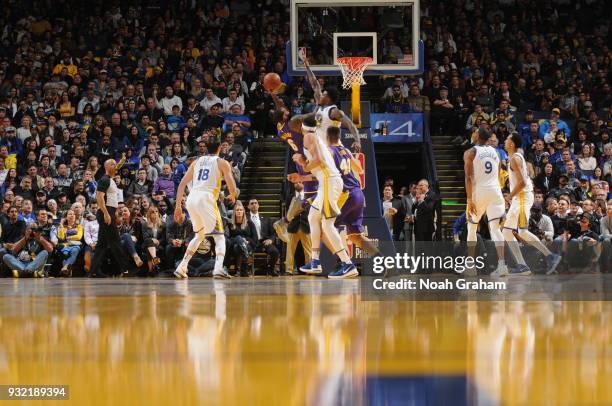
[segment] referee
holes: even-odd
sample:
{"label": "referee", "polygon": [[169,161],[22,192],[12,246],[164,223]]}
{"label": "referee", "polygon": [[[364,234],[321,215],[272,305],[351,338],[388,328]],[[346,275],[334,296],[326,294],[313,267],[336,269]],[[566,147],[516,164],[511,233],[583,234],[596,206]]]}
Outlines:
{"label": "referee", "polygon": [[97,187],[96,198],[99,209],[96,215],[99,226],[98,240],[91,266],[90,277],[108,277],[108,275],[100,269],[101,266],[110,253],[121,271],[127,269],[120,244],[120,239],[116,223],[115,214],[118,204],[118,188],[113,179],[117,169],[117,162],[113,159],[107,159],[104,164],[105,175],[98,180]]}

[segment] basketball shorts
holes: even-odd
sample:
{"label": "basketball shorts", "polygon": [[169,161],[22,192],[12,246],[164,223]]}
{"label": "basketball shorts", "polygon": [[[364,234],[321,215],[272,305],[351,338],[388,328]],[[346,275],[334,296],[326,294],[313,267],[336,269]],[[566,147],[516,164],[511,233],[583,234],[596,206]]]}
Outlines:
{"label": "basketball shorts", "polygon": [[338,202],[338,205],[340,209],[340,214],[337,218],[335,224],[337,226],[346,226],[348,235],[361,234],[364,232],[363,221],[363,212],[365,205],[365,197],[362,190],[358,188],[353,188],[342,193]]}
{"label": "basketball shorts", "polygon": [[530,211],[534,201],[534,196],[533,192],[526,192],[524,191],[513,197],[504,223],[504,228],[515,230],[522,229],[527,229],[529,224]]}
{"label": "basketball shorts", "polygon": [[194,191],[187,196],[186,205],[192,224],[194,232],[199,232],[200,230],[204,230],[205,234],[223,234],[224,232],[223,224],[217,204],[217,196],[213,196],[211,192]]}
{"label": "basketball shorts", "polygon": [[319,182],[318,187],[317,194],[311,205],[311,207],[320,211],[325,218],[332,218],[337,217],[340,213],[337,203],[343,189],[343,182],[341,176],[326,176]]}
{"label": "basketball shorts", "polygon": [[482,216],[486,213],[489,221],[502,218],[505,212],[505,202],[500,189],[494,188],[477,188],[473,192],[473,200],[476,211],[476,216],[470,216],[470,213],[467,213],[469,222],[476,224],[479,223]]}

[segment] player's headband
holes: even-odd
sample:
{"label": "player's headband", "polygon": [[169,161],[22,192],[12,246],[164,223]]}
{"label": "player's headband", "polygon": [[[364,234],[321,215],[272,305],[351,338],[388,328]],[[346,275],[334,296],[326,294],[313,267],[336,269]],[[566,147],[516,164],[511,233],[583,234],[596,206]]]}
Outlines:
{"label": "player's headband", "polygon": [[302,130],[309,132],[316,132],[316,127],[307,126],[303,124],[302,125]]}

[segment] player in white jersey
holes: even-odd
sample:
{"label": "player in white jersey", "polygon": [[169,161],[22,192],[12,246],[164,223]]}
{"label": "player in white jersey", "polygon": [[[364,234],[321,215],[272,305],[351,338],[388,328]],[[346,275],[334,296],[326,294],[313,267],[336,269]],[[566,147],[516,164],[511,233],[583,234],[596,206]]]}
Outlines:
{"label": "player in white jersey", "polygon": [[200,157],[192,163],[180,183],[177,190],[176,203],[174,218],[179,224],[183,219],[182,202],[187,184],[191,183],[190,192],[185,205],[189,213],[195,235],[189,244],[183,259],[174,273],[178,278],[187,278],[187,265],[205,238],[210,236],[214,239],[216,257],[213,276],[220,278],[230,278],[223,266],[225,251],[225,239],[222,221],[217,204],[222,181],[225,180],[230,193],[227,199],[231,202],[235,201],[237,194],[236,184],[232,174],[232,169],[230,163],[218,157],[220,142],[216,137],[211,137],[207,143],[208,154]]}
{"label": "player in white jersey", "polygon": [[352,135],[354,140],[354,144],[360,147],[361,145],[359,133],[358,129],[350,118],[346,116],[344,112],[335,105],[338,99],[338,91],[334,88],[327,88],[322,93],[320,100],[320,104],[315,111],[315,117],[317,124],[317,128],[316,135],[325,143],[327,139],[327,129],[332,126],[339,127],[343,125],[348,128]]}
{"label": "player in white jersey", "polygon": [[552,254],[537,237],[528,230],[530,211],[534,201],[533,185],[528,173],[525,159],[520,150],[522,143],[522,137],[514,131],[506,139],[504,145],[509,157],[509,182],[510,192],[507,198],[510,203],[510,207],[507,214],[503,229],[503,236],[508,243],[511,251],[517,262],[518,266],[510,271],[511,274],[522,275],[528,275],[532,273],[524,260],[513,231],[517,231],[520,239],[533,246],[546,256],[548,267],[547,273],[553,273],[560,261],[562,256]]}
{"label": "player in white jersey", "polygon": [[320,262],[320,249],[322,232],[326,237],[333,253],[339,257],[342,263],[337,272],[346,277],[358,276],[358,272],[343,246],[339,233],[334,224],[336,216],[340,213],[337,203],[343,189],[343,182],[332,155],[331,151],[325,142],[316,135],[316,120],[312,117],[308,117],[303,120],[302,129],[304,136],[304,152],[306,157],[300,154],[295,154],[292,159],[302,166],[306,172],[311,172],[316,178],[318,182],[317,195],[310,208],[308,218],[310,228],[311,246],[311,262],[300,268],[302,272],[310,274],[322,274],[322,268]]}
{"label": "player in white jersey", "polygon": [[[504,200],[498,178],[500,161],[496,150],[486,144],[490,137],[490,133],[482,127],[472,134],[472,141],[475,145],[464,153],[465,186],[467,197],[467,218],[468,234],[467,238],[470,257],[474,257],[477,230],[480,219],[486,212],[491,238],[496,244],[499,262],[495,272],[507,272],[504,257],[504,239],[499,227],[500,221],[504,214],[505,208]],[[476,269],[467,269],[465,275],[476,276]]]}
{"label": "player in white jersey", "polygon": [[317,123],[316,135],[325,143],[327,139],[327,129],[332,126],[339,127],[343,125],[350,131],[354,139],[354,143],[359,146],[361,145],[358,129],[350,118],[346,116],[344,112],[336,106],[339,96],[337,89],[329,87],[322,91],[320,83],[310,68],[308,58],[304,55],[299,56],[303,61],[307,74],[308,80],[314,92],[315,101],[318,105],[314,113]]}

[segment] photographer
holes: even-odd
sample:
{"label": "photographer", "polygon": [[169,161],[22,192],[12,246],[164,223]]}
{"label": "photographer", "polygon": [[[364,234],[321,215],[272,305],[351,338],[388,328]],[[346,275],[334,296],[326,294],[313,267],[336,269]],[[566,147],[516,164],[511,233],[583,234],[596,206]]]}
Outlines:
{"label": "photographer", "polygon": [[13,277],[17,278],[27,276],[40,277],[44,277],[44,269],[48,256],[52,252],[53,246],[48,240],[43,237],[41,229],[35,223],[31,223],[26,228],[24,237],[13,244],[10,251],[4,255],[3,260],[7,267],[11,270]]}
{"label": "photographer", "polygon": [[235,205],[231,219],[228,225],[226,233],[228,249],[231,258],[234,262],[236,271],[241,276],[249,276],[246,266],[248,258],[251,256],[257,240],[257,234],[255,226],[252,221],[247,218],[245,214],[245,210],[241,202],[237,201]]}
{"label": "photographer", "polygon": [[529,231],[538,237],[542,241],[552,241],[554,234],[554,229],[552,221],[548,216],[542,213],[542,209],[538,207],[532,207],[530,219],[529,224]]}
{"label": "photographer", "polygon": [[591,216],[588,214],[581,214],[575,219],[568,219],[567,224],[567,228],[555,241],[558,248],[564,255],[564,259],[566,263],[570,268],[582,270],[596,270],[601,252],[601,246],[598,242],[600,236],[591,230]]}

